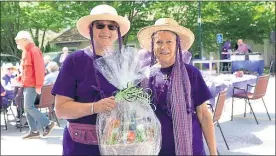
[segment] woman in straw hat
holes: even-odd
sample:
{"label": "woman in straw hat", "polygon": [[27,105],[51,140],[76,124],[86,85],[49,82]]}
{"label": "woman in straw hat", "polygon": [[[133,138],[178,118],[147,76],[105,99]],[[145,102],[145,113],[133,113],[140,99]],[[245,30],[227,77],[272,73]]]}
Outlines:
{"label": "woman in straw hat", "polygon": [[13,100],[15,96],[14,93],[14,87],[13,85],[15,81],[16,76],[14,75],[14,71],[16,71],[16,67],[11,63],[8,63],[3,67],[5,71],[5,75],[1,78],[1,84],[3,84],[3,86],[6,92],[6,94],[4,98],[3,103],[7,104],[9,103],[8,100]]}
{"label": "woman in straw hat", "polygon": [[88,47],[77,51],[67,57],[64,62],[54,86],[52,92],[56,97],[56,112],[58,117],[66,119],[69,123],[64,131],[63,140],[63,155],[100,155],[96,130],[96,123],[97,113],[111,111],[115,106],[114,98],[111,94],[117,89],[107,81],[104,76],[99,73],[94,67],[94,61],[104,54],[105,49],[112,47],[113,43],[118,39],[120,48],[122,44],[122,36],[128,32],[130,28],[130,23],[128,19],[118,15],[116,10],[112,7],[108,5],[98,5],[92,9],[90,15],[80,18],[77,22],[77,28],[80,34],[90,40],[92,44]]}
{"label": "woman in straw hat", "polygon": [[203,132],[209,148],[210,154],[216,154],[216,146],[213,122],[212,121],[212,117],[208,109],[205,101],[209,100],[212,96],[202,77],[200,71],[193,66],[183,63],[181,50],[189,50],[194,40],[194,34],[188,29],[179,25],[175,20],[168,18],[161,18],[156,21],[154,26],[149,26],[141,29],[138,33],[138,39],[143,48],[144,48],[151,52],[151,65],[154,65],[156,62],[161,65],[161,72],[154,77],[151,78],[146,82],[141,83],[143,87],[149,87],[153,92],[153,101],[157,107],[155,112],[160,121],[162,129],[162,146],[159,155],[205,155],[202,133]]}

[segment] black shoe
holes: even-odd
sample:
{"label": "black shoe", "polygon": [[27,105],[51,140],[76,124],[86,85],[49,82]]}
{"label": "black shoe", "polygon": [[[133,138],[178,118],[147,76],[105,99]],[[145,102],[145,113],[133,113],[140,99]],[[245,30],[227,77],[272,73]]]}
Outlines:
{"label": "black shoe", "polygon": [[55,125],[55,122],[51,121],[49,125],[46,126],[44,131],[43,136],[47,136],[53,129]]}
{"label": "black shoe", "polygon": [[27,139],[38,138],[40,137],[40,133],[38,132],[34,133],[36,132],[30,132],[24,136],[23,135],[23,139]]}

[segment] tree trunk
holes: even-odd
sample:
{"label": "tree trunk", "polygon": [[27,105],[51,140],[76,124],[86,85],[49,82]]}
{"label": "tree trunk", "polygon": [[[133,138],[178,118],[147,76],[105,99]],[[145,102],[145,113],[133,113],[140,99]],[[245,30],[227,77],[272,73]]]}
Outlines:
{"label": "tree trunk", "polygon": [[46,32],[46,30],[44,30],[43,33],[41,44],[40,48],[43,52],[45,50],[43,48],[45,47],[43,46]]}
{"label": "tree trunk", "polygon": [[39,30],[40,29],[36,28],[34,41],[37,46],[39,47]]}

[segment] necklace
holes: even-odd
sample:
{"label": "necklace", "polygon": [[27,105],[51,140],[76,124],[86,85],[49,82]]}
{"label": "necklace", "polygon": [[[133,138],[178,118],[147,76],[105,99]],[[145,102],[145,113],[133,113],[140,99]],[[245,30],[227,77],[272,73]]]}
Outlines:
{"label": "necklace", "polygon": [[164,79],[166,84],[167,80],[169,80],[170,76],[167,74],[163,74],[163,81]]}
{"label": "necklace", "polygon": [[[160,86],[159,94],[156,87],[153,87],[153,92],[154,96],[153,94],[154,103],[156,104],[156,108],[158,107],[162,109],[164,112],[165,110],[166,115],[170,117],[171,119],[171,114],[170,107],[167,102],[167,97],[168,93],[170,86],[169,88],[170,84],[170,76],[166,74],[166,76],[163,76],[163,79],[166,78],[164,83],[158,86]],[[166,102],[165,106],[164,104],[164,100],[163,103],[161,99],[160,99],[162,95],[165,96]],[[156,83],[156,78],[155,76],[154,83],[155,85]],[[165,95],[166,93],[167,95]]]}
{"label": "necklace", "polygon": [[[165,92],[165,88],[169,86],[170,80],[170,75],[168,74],[164,74],[163,73],[162,78],[164,81],[164,83],[157,85],[160,86],[160,91],[158,95],[157,94],[157,90],[156,90],[154,86],[154,96],[157,103],[161,102],[160,101],[161,94]],[[154,84],[156,84],[156,76],[154,79]]]}

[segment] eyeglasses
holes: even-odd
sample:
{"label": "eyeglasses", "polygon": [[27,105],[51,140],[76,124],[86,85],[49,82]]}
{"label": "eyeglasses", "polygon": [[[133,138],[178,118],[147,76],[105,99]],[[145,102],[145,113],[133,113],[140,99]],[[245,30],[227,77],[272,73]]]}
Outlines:
{"label": "eyeglasses", "polygon": [[108,25],[101,23],[96,23],[95,25],[97,29],[104,29],[106,25],[108,28],[108,29],[113,31],[117,29],[117,26],[112,24],[106,24]]}

